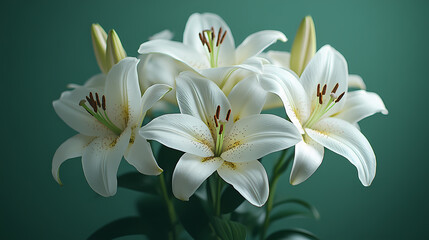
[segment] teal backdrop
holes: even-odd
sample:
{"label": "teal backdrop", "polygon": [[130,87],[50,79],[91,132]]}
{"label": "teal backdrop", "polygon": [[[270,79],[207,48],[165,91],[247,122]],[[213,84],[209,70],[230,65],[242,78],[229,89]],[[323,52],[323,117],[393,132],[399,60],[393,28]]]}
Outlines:
{"label": "teal backdrop", "polygon": [[[91,23],[99,23],[106,29],[116,29],[129,56],[136,56],[139,45],[155,33],[168,28],[175,33],[174,39],[180,41],[187,18],[194,12],[211,12],[219,14],[231,27],[237,46],[247,35],[260,30],[270,29],[283,31],[291,41],[302,18],[310,14],[315,20],[318,48],[328,43],[341,52],[348,61],[349,71],[362,76],[369,91],[377,92],[383,99],[389,111],[388,117],[378,114],[361,122],[361,129],[370,142],[377,156],[377,175],[371,187],[362,186],[357,176],[357,171],[346,159],[328,151],[320,168],[309,180],[297,186],[290,186],[287,176],[283,176],[279,188],[279,197],[299,197],[313,204],[320,210],[320,220],[304,219],[292,219],[274,224],[274,229],[287,226],[307,228],[323,239],[427,239],[429,205],[428,168],[428,99],[429,10],[428,1],[363,0],[355,1],[333,0],[250,0],[140,1],[134,0],[112,1],[51,1],[2,1],[1,6],[1,86],[3,139],[0,166],[0,239],[84,239],[101,226],[120,217],[136,215],[135,203],[140,194],[124,189],[118,189],[116,196],[109,198],[100,197],[91,190],[84,178],[80,159],[73,159],[63,164],[61,172],[64,186],[60,188],[51,175],[52,156],[60,144],[75,133],[53,112],[52,101],[58,98],[68,83],[82,83],[93,75],[99,72],[91,46],[90,29]],[[274,44],[270,49],[289,51],[292,41]],[[133,170],[123,162],[119,174]],[[270,160],[278,156],[274,154],[263,161],[270,170]],[[143,239],[135,236],[122,239]]]}

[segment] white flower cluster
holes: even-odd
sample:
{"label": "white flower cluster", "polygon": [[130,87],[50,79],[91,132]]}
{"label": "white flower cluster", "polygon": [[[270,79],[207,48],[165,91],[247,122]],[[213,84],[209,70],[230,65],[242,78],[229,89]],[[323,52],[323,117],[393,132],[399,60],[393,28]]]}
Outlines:
{"label": "white flower cluster", "polygon": [[[98,24],[93,26],[94,47],[98,62],[103,73],[95,76],[82,86],[74,85],[74,89],[63,93],[53,104],[56,113],[71,127],[78,132],[59,147],[53,158],[52,171],[54,177],[60,184],[59,167],[65,160],[81,156],[85,177],[93,190],[103,196],[113,196],[117,191],[117,172],[122,156],[142,174],[155,175],[163,172],[157,163],[147,140],[155,140],[168,147],[184,152],[174,170],[172,184],[174,196],[186,201],[215,170],[223,180],[231,185],[246,199],[254,205],[261,206],[266,202],[269,194],[268,179],[265,169],[258,160],[267,154],[295,146],[295,154],[290,180],[291,184],[299,184],[312,175],[322,162],[325,147],[332,151],[345,157],[357,168],[359,178],[363,185],[369,186],[374,178],[376,170],[376,158],[371,146],[357,125],[358,121],[377,112],[388,113],[379,95],[364,90],[348,91],[349,87],[365,87],[360,76],[349,75],[346,59],[328,44],[315,52],[314,24],[299,30],[291,53],[269,51],[262,53],[266,48],[278,40],[285,42],[287,37],[279,31],[266,30],[251,34],[236,48],[232,33],[227,24],[217,15],[208,13],[201,14],[195,13],[189,19],[186,25],[182,42],[171,41],[171,32],[165,31],[141,45],[138,51],[139,59],[126,56],[118,37],[114,31],[107,35]],[[142,126],[146,113],[158,100],[178,105],[180,113],[165,113]],[[284,106],[288,119],[269,114],[261,114],[262,109]]]}

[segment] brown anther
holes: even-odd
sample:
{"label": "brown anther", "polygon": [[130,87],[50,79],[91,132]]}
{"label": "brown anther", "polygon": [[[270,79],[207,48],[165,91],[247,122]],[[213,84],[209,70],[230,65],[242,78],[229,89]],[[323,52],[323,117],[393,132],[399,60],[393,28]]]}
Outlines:
{"label": "brown anther", "polygon": [[205,32],[203,30],[202,35],[203,42],[207,45],[209,45],[207,40],[205,36]]}
{"label": "brown anther", "polygon": [[213,52],[212,51],[210,44],[209,45],[206,41],[206,43],[209,53]]}
{"label": "brown anther", "polygon": [[338,103],[342,98],[345,94],[345,92],[343,92],[343,93],[339,95],[339,96],[335,101],[335,103]]}
{"label": "brown anther", "polygon": [[220,41],[220,39],[222,31],[222,27],[220,27],[218,32],[218,36],[216,45],[218,48]]}
{"label": "brown anther", "polygon": [[[227,33],[227,32],[226,30],[222,36],[221,41],[220,39],[220,44],[222,44]],[[218,37],[219,37],[219,36],[218,35]]]}
{"label": "brown anther", "polygon": [[215,28],[211,27],[211,34],[213,40],[215,37],[214,29]]}
{"label": "brown anther", "polygon": [[102,97],[102,108],[105,112],[106,108],[106,102],[104,94]]}
{"label": "brown anther", "polygon": [[101,103],[100,102],[98,93],[95,93],[96,99],[96,100],[98,107],[101,107]]}
{"label": "brown anther", "polygon": [[214,121],[217,129],[218,125],[218,121],[215,114],[214,117]]}
{"label": "brown anther", "polygon": [[319,104],[323,104],[323,96],[321,93],[319,96]]}
{"label": "brown anther", "polygon": [[202,35],[200,32],[199,34],[200,42],[201,40],[203,47],[205,43],[205,41],[203,39]]}
{"label": "brown anther", "polygon": [[336,84],[331,92],[332,93],[334,93],[335,94],[339,86],[339,85],[337,82]]}
{"label": "brown anther", "polygon": [[81,100],[79,103],[79,106],[81,106],[85,105],[86,101],[85,100]]}
{"label": "brown anther", "polygon": [[86,99],[91,107],[95,110],[94,111],[96,111],[95,109],[97,108],[97,105],[93,97],[92,92],[90,92],[89,97],[87,95]]}
{"label": "brown anther", "polygon": [[320,84],[318,84],[317,87],[317,97],[321,96],[320,95]]}
{"label": "brown anther", "polygon": [[220,136],[223,132],[223,126],[225,125],[221,125],[220,127],[219,134]]}
{"label": "brown anther", "polygon": [[324,95],[326,94],[327,87],[326,83],[323,87],[322,92],[321,94]]}
{"label": "brown anther", "polygon": [[218,105],[216,111],[216,115],[215,115],[217,119],[219,119],[220,111],[220,105]]}
{"label": "brown anther", "polygon": [[98,108],[96,103],[94,102],[93,106],[92,106],[95,113],[97,113]]}
{"label": "brown anther", "polygon": [[229,109],[227,113],[226,120],[227,121],[229,121],[229,118],[231,113],[231,109]]}

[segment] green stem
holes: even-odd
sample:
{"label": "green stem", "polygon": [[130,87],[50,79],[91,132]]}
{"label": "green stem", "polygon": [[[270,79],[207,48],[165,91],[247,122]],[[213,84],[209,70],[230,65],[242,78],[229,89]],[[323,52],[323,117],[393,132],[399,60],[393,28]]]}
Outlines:
{"label": "green stem", "polygon": [[167,207],[170,220],[171,227],[171,231],[169,234],[169,239],[173,240],[177,239],[177,235],[176,228],[177,219],[174,207],[170,198],[168,194],[165,182],[165,178],[163,173],[161,173],[160,176],[160,181],[162,193],[165,203]]}
{"label": "green stem", "polygon": [[287,158],[286,158],[288,150],[286,149],[284,150],[283,150],[281,155],[278,159],[276,164],[273,170],[273,173],[269,188],[269,196],[266,205],[265,217],[262,230],[260,237],[261,240],[264,240],[270,223],[270,214],[272,210],[274,202],[274,198],[277,184],[282,172],[281,170],[283,167],[287,167],[291,161],[293,155],[291,155]]}
{"label": "green stem", "polygon": [[216,193],[216,197],[215,214],[216,216],[220,217],[221,213],[221,196],[222,184],[222,180],[217,174],[216,177],[216,182],[217,186]]}

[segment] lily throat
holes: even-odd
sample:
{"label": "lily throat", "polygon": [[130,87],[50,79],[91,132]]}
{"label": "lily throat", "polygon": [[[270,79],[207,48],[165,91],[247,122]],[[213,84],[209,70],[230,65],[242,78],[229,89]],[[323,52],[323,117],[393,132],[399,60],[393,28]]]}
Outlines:
{"label": "lily throat", "polygon": [[227,30],[223,31],[221,26],[219,29],[216,36],[215,30],[212,26],[210,30],[203,30],[202,32],[198,33],[199,35],[200,40],[203,46],[206,46],[209,54],[209,60],[211,68],[215,68],[218,67],[219,50],[224,40],[227,33]]}
{"label": "lily throat", "polygon": [[216,111],[216,113],[213,118],[214,120],[215,125],[216,143],[215,148],[215,152],[214,152],[216,157],[220,156],[222,152],[223,147],[224,135],[225,132],[224,129],[225,124],[229,121],[231,113],[231,109],[228,110],[225,120],[221,120],[219,119],[220,115],[220,107],[218,104]]}
{"label": "lily throat", "polygon": [[[340,101],[344,97],[345,93],[346,92],[342,92],[340,95],[336,95],[337,89],[338,91],[339,84],[337,83],[331,91],[330,95],[326,95],[327,87],[326,83],[322,88],[320,84],[317,85],[316,98],[318,102],[316,106],[312,112],[310,116],[304,125],[303,128],[309,128],[314,124],[319,121],[322,117],[326,115],[326,113]],[[329,101],[324,100],[324,97],[329,97]]]}
{"label": "lily throat", "polygon": [[[109,118],[106,112],[106,102],[104,94],[101,98],[101,102],[98,93],[95,93],[95,99],[92,92],[91,91],[87,97],[86,95],[86,99],[87,100],[83,99],[79,102],[79,105],[85,109],[89,114],[95,118],[102,124],[108,128],[114,133],[119,136],[122,132],[122,130],[113,123]],[[90,106],[91,107],[86,106],[87,101]]]}

